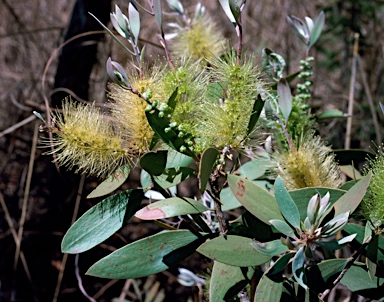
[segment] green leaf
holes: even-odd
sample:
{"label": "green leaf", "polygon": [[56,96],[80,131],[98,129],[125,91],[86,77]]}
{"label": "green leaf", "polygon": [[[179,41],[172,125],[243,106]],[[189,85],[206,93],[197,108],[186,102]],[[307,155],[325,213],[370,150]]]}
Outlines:
{"label": "green leaf", "polygon": [[227,178],[230,189],[231,188],[232,192],[241,204],[251,213],[266,224],[270,224],[269,221],[273,219],[284,220],[283,216],[281,214],[274,196],[262,188],[255,184],[250,181],[235,175],[229,174]]}
{"label": "green leaf", "polygon": [[161,151],[153,151],[145,153],[140,159],[140,164],[141,168],[147,171],[150,175],[154,176],[158,176],[162,174],[165,169],[167,161],[167,158],[168,152],[164,150],[159,150]]}
{"label": "green leaf", "polygon": [[273,79],[273,80],[278,81],[282,78],[286,63],[284,59],[281,55],[278,54],[273,52],[272,50],[268,48],[264,48],[262,51],[262,59],[263,69],[267,74],[267,75]]}
{"label": "green leaf", "polygon": [[259,94],[256,99],[254,103],[252,111],[248,125],[247,135],[249,135],[254,130],[255,126],[256,125],[261,113],[265,103],[262,99],[260,94]]}
{"label": "green leaf", "polygon": [[269,168],[273,165],[271,161],[266,159],[256,159],[251,161],[250,161],[241,166],[240,167],[237,171],[240,175],[240,176],[248,179],[251,180],[257,179],[263,176]]}
{"label": "green leaf", "polygon": [[230,8],[231,11],[233,16],[234,16],[235,20],[238,20],[241,14],[241,11],[243,4],[244,6],[245,0],[229,0],[229,4]]}
{"label": "green leaf", "polygon": [[161,32],[163,32],[162,27],[162,11],[161,0],[153,0],[153,10],[157,24]]}
{"label": "green leaf", "polygon": [[172,149],[169,149],[168,151],[168,155],[167,159],[166,168],[186,167],[189,167],[193,160],[190,156],[185,155]]}
{"label": "green leaf", "polygon": [[87,197],[88,198],[94,198],[104,196],[114,191],[118,188],[125,182],[128,177],[130,172],[130,168],[129,165],[124,165],[116,170],[113,174],[106,179],[93,190]]}
{"label": "green leaf", "polygon": [[379,236],[381,235],[374,235],[368,245],[366,249],[367,252],[366,257],[366,264],[370,278],[373,279],[376,273],[378,256],[378,252],[379,252],[378,248]]}
{"label": "green leaf", "polygon": [[252,277],[255,271],[254,267],[240,267],[232,266],[216,261],[215,260],[213,267],[210,280],[209,296],[211,301],[223,302],[235,296],[239,291],[245,287]]}
{"label": "green leaf", "polygon": [[252,239],[240,236],[230,235],[218,237],[206,242],[200,246],[197,250],[198,252],[211,259],[230,265],[243,267],[254,266],[260,265],[265,263],[271,259],[271,256],[266,255],[259,252],[254,249],[251,245]]}
{"label": "green leaf", "polygon": [[363,177],[359,171],[351,165],[339,165],[339,168],[345,175],[354,180],[359,180],[363,178]]}
{"label": "green leaf", "polygon": [[[366,269],[364,264],[356,262],[351,268],[350,267],[340,282],[343,285],[348,287],[352,292],[356,292],[364,290],[364,293],[368,293],[370,290],[374,293],[373,289],[378,289],[380,294],[374,298],[383,298],[383,293],[384,279],[382,278],[375,277],[371,280]],[[364,295],[365,297],[369,297],[369,295]]]}
{"label": "green leaf", "polygon": [[292,253],[288,253],[284,255],[278,258],[278,259],[268,271],[267,276],[272,276],[276,275],[285,269],[285,268],[289,263],[290,259],[295,255]]}
{"label": "green leaf", "polygon": [[254,241],[251,243],[252,247],[256,249],[258,252],[271,256],[276,256],[281,254],[287,251],[288,250],[287,246],[282,243],[280,239],[279,239],[268,242],[262,243],[263,242]]}
{"label": "green leaf", "polygon": [[293,238],[295,238],[295,235],[294,231],[285,221],[281,220],[272,220],[274,219],[270,220],[271,225],[273,225],[278,231],[286,236]]}
{"label": "green leaf", "polygon": [[268,271],[262,276],[262,277],[257,286],[256,292],[255,299],[254,301],[261,302],[280,302],[283,290],[283,282],[274,282],[276,281],[270,279],[267,275]]}
{"label": "green leaf", "polygon": [[163,271],[170,268],[163,263],[163,257],[173,251],[194,241],[198,238],[188,230],[178,230],[176,231],[164,231],[155,235],[139,240],[115,251],[109,255],[103,258],[91,266],[87,272],[88,275],[104,278],[115,279],[126,279],[143,277]]}
{"label": "green leaf", "polygon": [[297,207],[300,214],[300,221],[304,221],[307,216],[307,209],[308,203],[311,197],[318,193],[323,197],[328,192],[330,193],[330,197],[329,204],[331,205],[335,203],[342,195],[346,193],[346,191],[338,189],[330,188],[312,187],[314,188],[307,188],[289,191],[289,193],[294,201]]}
{"label": "green leaf", "polygon": [[334,259],[324,260],[317,264],[312,266],[306,271],[308,283],[308,287],[315,292],[320,293],[331,286],[333,282],[345,267],[348,262],[348,259],[343,259]]}
{"label": "green leaf", "polygon": [[275,198],[278,204],[280,210],[282,214],[287,221],[289,223],[295,228],[300,230],[300,215],[297,207],[290,195],[284,186],[284,184],[280,176],[278,176],[275,182],[274,189],[275,187]]}
{"label": "green leaf", "polygon": [[345,114],[341,111],[337,109],[329,109],[320,114],[317,118],[319,120],[321,120],[333,118],[347,118],[348,116],[349,115]]}
{"label": "green leaf", "polygon": [[199,182],[200,190],[203,194],[207,185],[215,163],[219,154],[218,150],[214,148],[208,148],[203,152],[199,166]]}
{"label": "green leaf", "polygon": [[219,2],[221,5],[223,9],[227,16],[234,26],[236,26],[236,21],[234,16],[233,15],[232,11],[230,7],[229,0],[219,0]]}
{"label": "green leaf", "polygon": [[138,211],[135,215],[138,218],[144,220],[150,220],[161,219],[178,216],[178,215],[195,214],[204,212],[210,209],[203,205],[201,201],[197,201],[193,199],[187,198],[183,198],[173,197],[167,199],[161,200],[150,204]]}
{"label": "green leaf", "polygon": [[167,189],[169,188],[177,185],[195,173],[195,170],[191,168],[185,167],[177,167],[175,168],[165,169],[163,173],[159,176],[155,176],[154,179],[158,185],[162,187],[163,189]]}
{"label": "green leaf", "polygon": [[229,187],[222,189],[220,193],[220,200],[222,201],[223,205],[221,206],[222,210],[223,211],[227,211],[232,210],[238,208],[242,206],[234,195]]}
{"label": "green leaf", "polygon": [[285,119],[285,124],[287,124],[289,116],[292,110],[292,97],[291,90],[287,81],[283,78],[281,78],[278,83],[277,87],[278,97],[279,107]]}
{"label": "green leaf", "polygon": [[140,31],[140,17],[139,13],[132,3],[130,1],[128,8],[128,13],[129,23],[130,29],[133,35],[135,40],[135,44],[137,45]]}
{"label": "green leaf", "polygon": [[353,213],[360,203],[364,196],[369,185],[372,173],[370,173],[358,182],[341,197],[335,203],[333,207],[335,210],[334,216],[338,216],[340,214],[350,211],[350,213]]}
{"label": "green leaf", "polygon": [[314,24],[313,28],[311,32],[310,39],[309,47],[312,47],[316,42],[320,36],[321,34],[322,29],[324,25],[325,19],[324,12],[322,11],[314,23]]}
{"label": "green leaf", "polygon": [[105,199],[90,209],[77,220],[70,228],[65,235],[62,242],[61,247],[63,253],[67,253],[74,254],[86,251],[92,248],[107,239],[122,227],[124,221],[128,220],[138,209],[142,200],[144,195],[142,190],[128,190],[112,196]]}
{"label": "green leaf", "polygon": [[304,284],[304,279],[303,281],[305,269],[304,266],[305,259],[304,250],[305,247],[300,247],[300,249],[299,249],[294,257],[292,264],[292,269],[295,280],[305,289],[309,288],[307,287],[308,286]]}

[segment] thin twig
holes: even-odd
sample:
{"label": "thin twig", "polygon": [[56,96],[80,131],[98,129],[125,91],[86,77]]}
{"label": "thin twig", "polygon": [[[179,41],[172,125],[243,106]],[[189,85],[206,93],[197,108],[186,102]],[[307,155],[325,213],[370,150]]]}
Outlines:
{"label": "thin twig", "polygon": [[354,90],[356,79],[356,70],[358,51],[359,35],[357,32],[355,35],[354,52],[353,51],[352,69],[350,83],[349,91],[348,108],[348,114],[346,131],[345,144],[345,149],[350,149],[351,140],[352,126],[353,116],[354,94]]}
{"label": "thin twig", "polygon": [[106,290],[112,286],[119,281],[121,280],[118,279],[115,279],[111,280],[101,288],[100,289],[92,298],[96,300],[104,294]]}
{"label": "thin twig", "polygon": [[[57,282],[53,299],[52,302],[57,302],[57,300],[59,293],[63,277],[68,255],[66,252],[63,256],[61,264]],[[71,226],[75,221],[77,216],[80,203],[85,181],[85,177],[84,173],[81,177],[77,194],[77,196],[73,213],[72,217]]]}
{"label": "thin twig", "polygon": [[31,122],[36,119],[36,116],[32,114],[32,115],[20,122],[6,129],[1,132],[0,133],[0,137],[2,137],[7,134],[11,133],[21,127]]}
{"label": "thin twig", "polygon": [[26,216],[27,212],[28,202],[31,182],[35,159],[38,138],[39,128],[39,123],[35,122],[34,132],[32,146],[30,159],[29,163],[27,176],[25,189],[23,201],[22,206],[22,210],[19,224],[18,235],[18,239],[16,242],[16,248],[14,262],[14,269],[16,270],[18,262],[20,252],[21,244]]}
{"label": "thin twig", "polygon": [[331,287],[327,289],[320,295],[320,299],[323,300],[338,283],[339,283],[346,273],[352,266],[357,259],[365,249],[367,245],[368,245],[372,238],[372,236],[367,240],[366,240],[354,254],[350,257],[348,262],[345,267],[341,272],[334,282],[332,283]]}
{"label": "thin twig", "polygon": [[129,290],[129,288],[132,282],[132,279],[127,279],[125,282],[124,286],[122,290],[118,299],[120,300],[118,301],[124,301]]}
{"label": "thin twig", "polygon": [[75,259],[75,273],[78,283],[79,288],[82,293],[88,300],[92,302],[96,302],[96,300],[90,296],[88,295],[83,286],[82,281],[79,270],[78,262],[79,258],[79,254],[76,254]]}

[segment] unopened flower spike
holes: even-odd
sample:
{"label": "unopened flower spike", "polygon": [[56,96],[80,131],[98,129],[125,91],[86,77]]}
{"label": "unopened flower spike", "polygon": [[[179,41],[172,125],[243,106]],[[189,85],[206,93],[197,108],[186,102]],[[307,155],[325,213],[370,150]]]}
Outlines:
{"label": "unopened flower spike", "polygon": [[131,86],[126,73],[123,67],[118,63],[114,61],[112,61],[110,57],[109,57],[107,61],[106,66],[107,73],[112,81],[122,87],[125,87],[130,88]]}

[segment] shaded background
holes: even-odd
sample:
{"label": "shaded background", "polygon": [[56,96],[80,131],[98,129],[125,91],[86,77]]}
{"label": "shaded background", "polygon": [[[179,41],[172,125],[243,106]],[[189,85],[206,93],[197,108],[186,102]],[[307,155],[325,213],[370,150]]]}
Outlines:
{"label": "shaded background", "polygon": [[[0,0],[0,202],[0,301],[52,301],[56,290],[58,301],[88,301],[80,292],[74,269],[74,256],[69,256],[66,263],[60,251],[60,243],[73,218],[77,195],[80,199],[77,217],[99,201],[84,198],[97,184],[97,179],[87,178],[83,186],[80,177],[64,170],[57,171],[50,156],[41,155],[45,150],[33,148],[43,135],[37,131],[41,122],[34,119],[33,110],[46,114],[44,99],[56,107],[70,92],[74,98],[101,103],[106,101],[105,93],[107,78],[104,66],[109,55],[123,64],[129,59],[110,38],[100,33],[101,28],[86,12],[91,11],[101,20],[108,20],[112,2],[103,0],[97,1]],[[311,53],[315,58],[312,108],[315,115],[332,108],[347,112],[354,34],[360,33],[359,53],[364,69],[358,72],[355,85],[355,100],[352,147],[367,149],[376,138],[363,81],[365,77],[376,108],[379,101],[384,102],[383,68],[384,48],[383,41],[384,1],[340,0],[289,1],[275,0],[248,0],[244,14],[245,49],[258,52],[260,59],[262,48],[267,47],[284,56],[288,64],[288,73],[296,71],[305,53],[302,43],[287,25],[286,16],[292,14],[301,18],[308,16],[315,18],[323,9],[326,16],[325,30]],[[155,225],[134,220],[117,234],[100,246],[80,255],[79,268],[85,290],[98,301],[110,301],[121,294],[126,281],[113,281],[83,276],[90,265],[113,250],[156,231]],[[177,271],[175,267],[168,272],[139,280],[141,292],[145,283],[150,288],[158,285],[165,295],[164,301],[187,301],[193,294],[193,289],[183,287],[176,282]],[[343,148],[346,120],[329,120],[319,126],[319,133],[335,148]],[[143,14],[141,38],[149,43],[145,54],[162,60],[163,53],[154,34],[156,27],[152,18]],[[217,1],[202,1],[229,39],[236,43],[234,31]],[[180,265],[202,274],[210,265],[209,261],[196,256]],[[122,189],[136,188],[138,171],[134,171]],[[93,32],[62,47],[63,41],[84,31]],[[14,238],[21,228],[21,256],[14,260],[18,249]],[[127,6],[127,1],[116,1],[124,11]],[[187,9],[194,1],[181,1]],[[382,115],[378,114],[382,132],[384,124]],[[60,283],[59,271],[66,267]]]}

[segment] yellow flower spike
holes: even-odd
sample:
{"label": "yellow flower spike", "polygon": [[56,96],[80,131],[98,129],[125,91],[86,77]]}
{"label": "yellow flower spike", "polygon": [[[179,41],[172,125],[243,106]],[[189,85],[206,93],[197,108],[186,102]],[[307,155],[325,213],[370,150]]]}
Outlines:
{"label": "yellow flower spike", "polygon": [[334,159],[334,156],[331,152],[332,150],[324,144],[319,136],[314,136],[313,132],[309,132],[302,137],[295,145],[293,150],[282,153],[277,156],[279,167],[278,173],[282,178],[287,189],[296,189],[308,187],[325,187],[336,188],[340,186],[341,182],[337,164]]}
{"label": "yellow flower spike", "polygon": [[[116,120],[123,135],[127,140],[131,142],[140,153],[147,151],[152,139],[154,133],[146,118],[145,109],[148,104],[141,98],[129,91],[115,84],[111,84],[108,96],[113,102],[112,114]],[[129,79],[131,86],[138,90],[142,95],[150,90],[152,93],[152,100],[156,100],[163,101],[164,98],[159,80],[160,80],[160,74],[157,69],[151,72],[147,72],[148,75],[143,78],[132,76]],[[167,101],[169,96],[168,95],[166,99]]]}
{"label": "yellow flower spike", "polygon": [[175,33],[178,34],[170,40],[170,46],[173,57],[180,58],[184,56],[191,57],[194,62],[201,59],[208,60],[214,57],[218,57],[223,52],[225,39],[215,23],[209,16],[205,15],[193,20],[193,21],[188,28],[184,28]]}
{"label": "yellow flower spike", "polygon": [[[53,115],[52,119],[56,121],[55,127],[51,128],[54,134],[53,145],[55,150],[47,152],[49,154],[55,153],[56,157],[55,161],[61,166],[65,166],[71,169],[76,169],[76,173],[80,172],[104,178],[109,175],[122,165],[128,163],[133,159],[134,155],[124,148],[123,149],[124,142],[114,130],[109,120],[100,110],[91,105],[78,104],[67,98],[63,103],[63,110],[62,114],[57,113]],[[45,142],[48,146],[51,143]]]}

